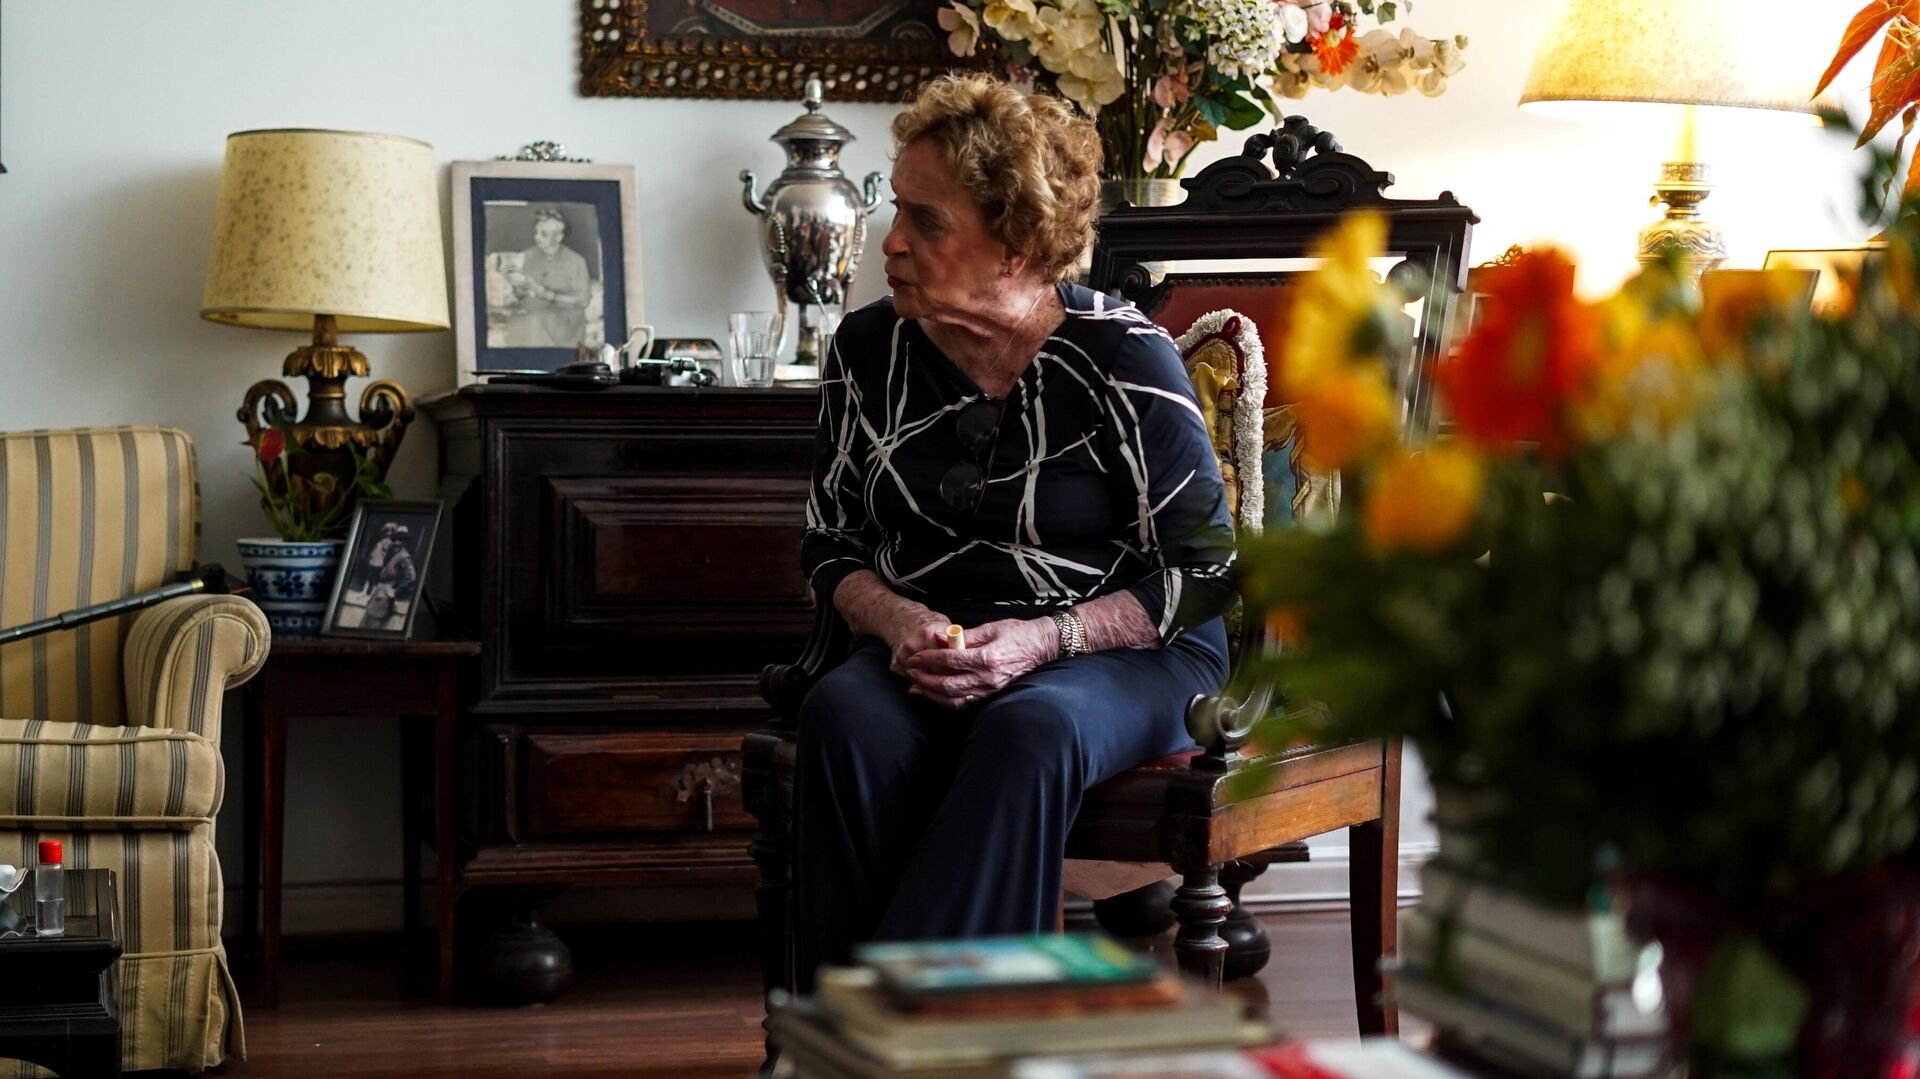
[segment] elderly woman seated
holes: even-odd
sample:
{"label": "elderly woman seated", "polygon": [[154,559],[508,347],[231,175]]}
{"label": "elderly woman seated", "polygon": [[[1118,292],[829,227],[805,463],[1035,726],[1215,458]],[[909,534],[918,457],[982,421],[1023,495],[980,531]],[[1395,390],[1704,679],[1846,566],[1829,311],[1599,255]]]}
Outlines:
{"label": "elderly woman seated", "polygon": [[[975,75],[936,80],[893,125],[895,220],[883,246],[891,295],[845,317],[826,363],[803,561],[818,603],[832,603],[857,635],[851,655],[813,688],[801,708],[796,778],[798,975],[805,991],[819,962],[845,962],[854,943],[1043,931],[1057,918],[1065,839],[1086,789],[1128,768],[1189,746],[1182,713],[1192,696],[1219,690],[1228,666],[1222,615],[1231,602],[1232,531],[1220,472],[1179,356],[1167,334],[1132,307],[1063,280],[1092,239],[1100,163],[1098,134],[1063,102]],[[942,647],[950,623],[964,627],[964,648]]]}

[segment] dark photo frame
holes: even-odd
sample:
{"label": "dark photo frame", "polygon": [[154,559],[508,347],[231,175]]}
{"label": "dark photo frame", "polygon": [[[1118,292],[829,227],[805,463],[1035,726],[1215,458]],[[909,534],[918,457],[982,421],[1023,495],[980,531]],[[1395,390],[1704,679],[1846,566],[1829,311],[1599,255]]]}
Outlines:
{"label": "dark photo frame", "polygon": [[321,629],[323,635],[402,641],[409,639],[419,609],[424,600],[427,565],[444,506],[441,501],[364,500],[357,505]]}
{"label": "dark photo frame", "polygon": [[629,165],[504,160],[453,162],[451,166],[457,384],[465,384],[490,373],[548,373],[577,360],[583,348],[597,357],[603,345],[623,346],[633,330],[643,325],[640,242],[635,195],[635,170]]}

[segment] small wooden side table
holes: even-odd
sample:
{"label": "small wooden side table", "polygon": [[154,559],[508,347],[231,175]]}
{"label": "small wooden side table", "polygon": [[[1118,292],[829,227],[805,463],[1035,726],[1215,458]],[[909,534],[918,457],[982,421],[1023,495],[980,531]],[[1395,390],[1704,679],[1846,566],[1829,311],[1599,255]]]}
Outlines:
{"label": "small wooden side table", "polygon": [[[278,1007],[281,940],[287,737],[287,721],[294,716],[385,716],[430,719],[438,924],[437,995],[444,1002],[452,995],[455,898],[457,891],[455,739],[459,677],[462,664],[480,653],[479,642],[430,640],[399,642],[336,638],[277,639],[250,694],[245,877],[243,920],[250,933],[256,924],[256,904],[259,909],[260,958],[258,1007]],[[403,753],[402,814],[404,922],[409,941],[416,936],[419,924],[420,813],[411,781],[417,771],[417,752]]]}
{"label": "small wooden side table", "polygon": [[122,952],[115,873],[107,869],[68,869],[64,871],[65,933],[56,937],[39,937],[33,872],[19,889],[0,900],[0,1019],[0,1058],[17,1059],[40,1065],[67,1079],[117,1079],[121,1074],[122,1035],[117,961]]}

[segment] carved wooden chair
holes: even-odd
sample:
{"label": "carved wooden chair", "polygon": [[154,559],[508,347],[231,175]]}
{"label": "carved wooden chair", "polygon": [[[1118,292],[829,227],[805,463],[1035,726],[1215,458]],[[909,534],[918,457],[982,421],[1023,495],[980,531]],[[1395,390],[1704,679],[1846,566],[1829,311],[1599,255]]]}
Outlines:
{"label": "carved wooden chair", "polygon": [[[1171,905],[1178,924],[1174,950],[1182,968],[1218,986],[1229,950],[1221,931],[1234,907],[1222,882],[1241,884],[1268,862],[1288,859],[1300,840],[1346,827],[1349,837],[1354,975],[1360,1031],[1372,1035],[1396,1030],[1397,1018],[1380,1000],[1379,960],[1394,951],[1400,756],[1398,744],[1295,747],[1284,752],[1254,753],[1246,745],[1253,724],[1277,703],[1275,687],[1257,683],[1242,696],[1199,696],[1185,717],[1198,749],[1133,769],[1088,791],[1067,842],[1068,859],[1153,865],[1149,876],[1180,875]],[[1250,138],[1242,155],[1215,163],[1184,183],[1187,201],[1169,207],[1123,207],[1103,218],[1089,276],[1093,288],[1114,291],[1168,325],[1168,311],[1191,321],[1194,308],[1235,306],[1254,318],[1270,348],[1280,341],[1279,291],[1300,267],[1181,271],[1181,262],[1305,260],[1314,241],[1349,211],[1371,208],[1389,219],[1389,250],[1401,260],[1389,275],[1408,297],[1417,343],[1394,376],[1409,433],[1424,434],[1432,406],[1431,377],[1463,279],[1473,214],[1447,193],[1434,200],[1396,200],[1382,194],[1393,178],[1342,152],[1333,138],[1295,117],[1279,130]],[[794,664],[767,667],[760,685],[778,718],[743,742],[743,797],[761,828],[750,849],[759,871],[758,900],[766,987],[786,989],[793,984],[792,920],[794,731],[799,705],[816,679],[845,656],[850,632],[830,606],[823,606],[805,652]],[[1242,619],[1234,634],[1238,656],[1269,646],[1256,619]],[[1283,407],[1270,391],[1264,404]]]}

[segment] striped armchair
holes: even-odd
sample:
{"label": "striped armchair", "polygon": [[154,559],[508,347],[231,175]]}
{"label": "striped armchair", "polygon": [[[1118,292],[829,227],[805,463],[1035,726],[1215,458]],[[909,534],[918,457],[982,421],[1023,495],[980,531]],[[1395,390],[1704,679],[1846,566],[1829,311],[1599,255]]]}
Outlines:
{"label": "striped armchair", "polygon": [[[125,952],[120,966],[124,1067],[202,1071],[244,1052],[241,1015],[221,941],[222,879],[214,847],[214,823],[226,782],[219,747],[222,691],[247,680],[265,660],[270,639],[267,621],[252,603],[237,597],[196,595],[173,599],[134,613],[0,646],[0,862],[24,864],[40,838],[62,838],[70,868],[111,867],[119,877]],[[0,627],[159,586],[196,563],[198,494],[192,446],[183,432],[153,426],[0,434]]]}

